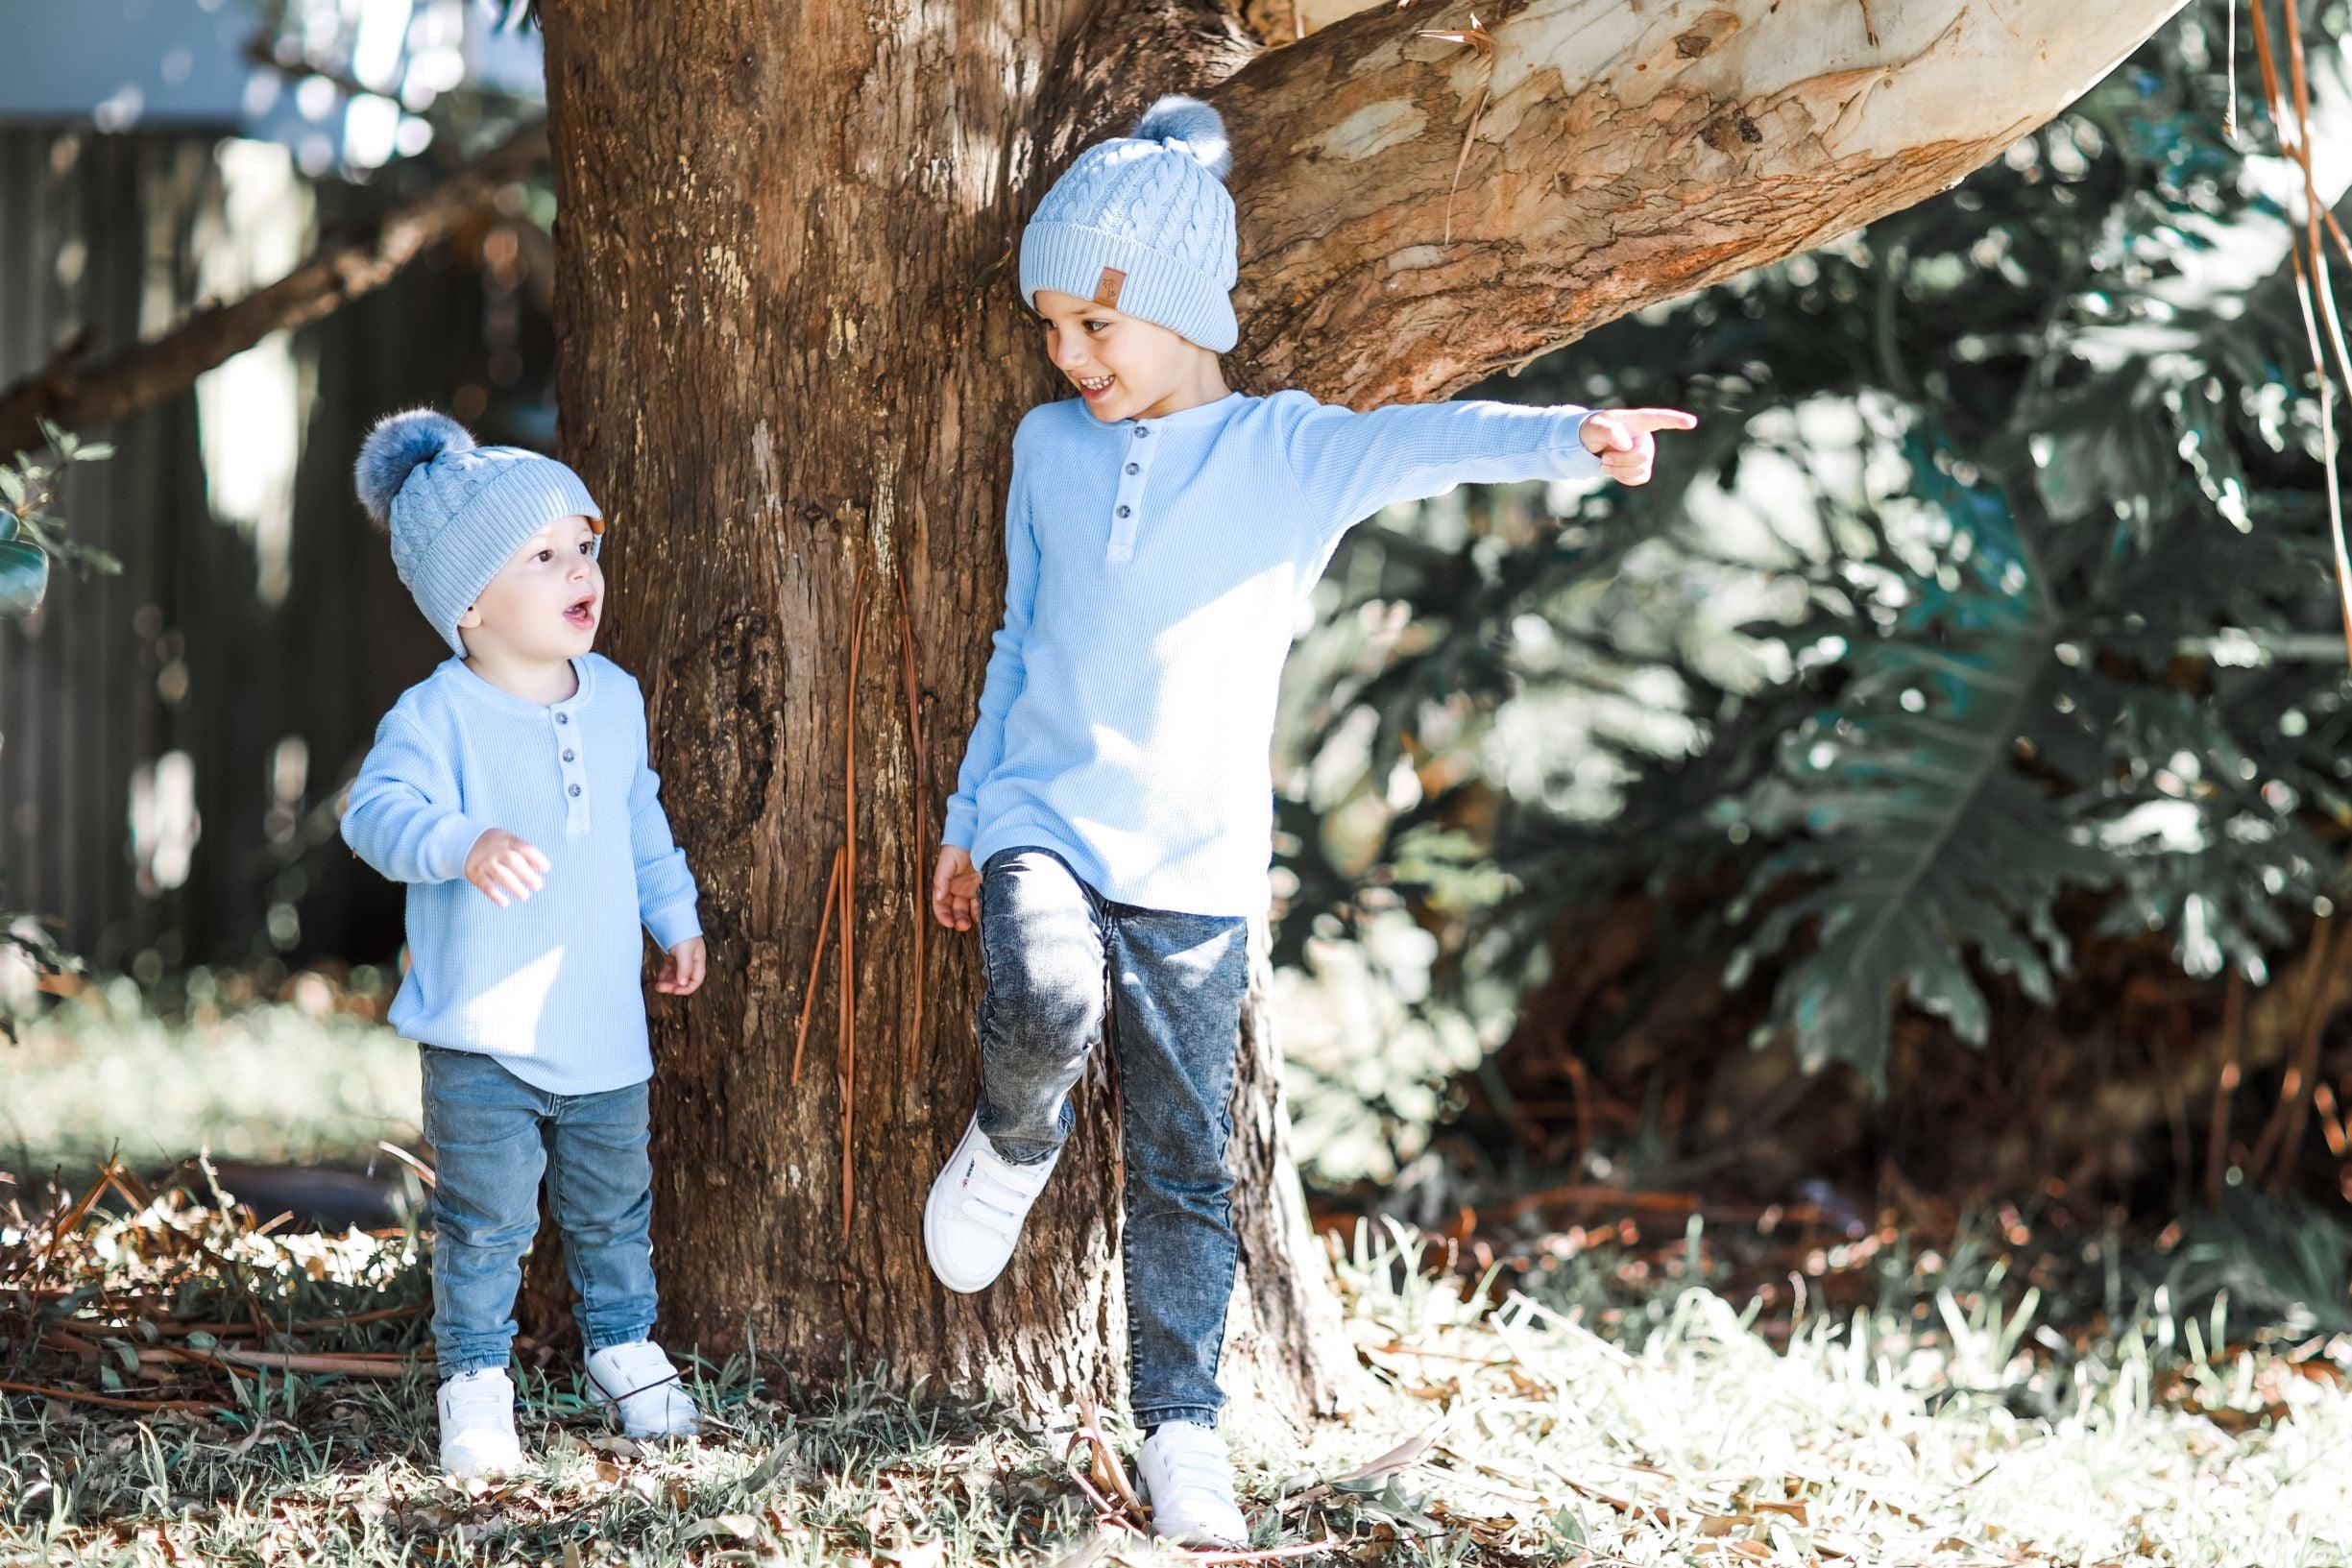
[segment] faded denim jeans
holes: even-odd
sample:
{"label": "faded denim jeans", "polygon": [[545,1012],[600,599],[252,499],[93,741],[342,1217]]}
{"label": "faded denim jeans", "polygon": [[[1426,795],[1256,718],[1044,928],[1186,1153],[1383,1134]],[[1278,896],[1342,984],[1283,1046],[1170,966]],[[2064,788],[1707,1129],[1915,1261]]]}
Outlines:
{"label": "faded denim jeans", "polygon": [[522,1266],[539,1224],[539,1194],[544,1174],[575,1296],[574,1314],[589,1352],[648,1337],[658,1305],[648,1237],[651,1211],[647,1084],[579,1097],[551,1094],[521,1081],[489,1055],[421,1045],[424,1132],[437,1159],[433,1194],[433,1327],[440,1378],[507,1364],[517,1326],[513,1315]]}
{"label": "faded denim jeans", "polygon": [[980,933],[987,986],[978,1013],[982,1089],[978,1124],[1000,1155],[1016,1164],[1036,1164],[1060,1147],[1075,1122],[1069,1097],[1103,1031],[1107,989],[1120,1081],[1125,1170],[1123,1259],[1129,1337],[1130,1410],[1141,1428],[1177,1419],[1213,1427],[1224,1399],[1216,1378],[1237,1258],[1225,1157],[1241,1014],[1249,979],[1246,920],[1152,910],[1111,902],[1081,881],[1060,856],[1040,848],[1012,848],[991,856],[982,869]]}

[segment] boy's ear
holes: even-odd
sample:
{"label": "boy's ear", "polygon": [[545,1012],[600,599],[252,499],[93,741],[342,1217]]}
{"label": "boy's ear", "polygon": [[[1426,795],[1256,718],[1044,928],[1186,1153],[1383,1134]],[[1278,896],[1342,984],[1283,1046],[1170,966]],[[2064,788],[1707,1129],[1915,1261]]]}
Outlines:
{"label": "boy's ear", "polygon": [[475,629],[482,624],[477,606],[470,605],[460,617],[456,624],[460,630]]}

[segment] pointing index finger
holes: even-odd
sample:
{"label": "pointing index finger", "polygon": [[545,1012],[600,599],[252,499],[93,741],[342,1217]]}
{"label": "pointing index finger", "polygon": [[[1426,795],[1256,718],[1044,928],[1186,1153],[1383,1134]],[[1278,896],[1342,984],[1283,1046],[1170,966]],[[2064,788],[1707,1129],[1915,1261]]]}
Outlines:
{"label": "pointing index finger", "polygon": [[1626,411],[1624,416],[1638,422],[1648,430],[1687,430],[1695,428],[1698,422],[1695,415],[1684,410],[1665,408],[1645,408]]}

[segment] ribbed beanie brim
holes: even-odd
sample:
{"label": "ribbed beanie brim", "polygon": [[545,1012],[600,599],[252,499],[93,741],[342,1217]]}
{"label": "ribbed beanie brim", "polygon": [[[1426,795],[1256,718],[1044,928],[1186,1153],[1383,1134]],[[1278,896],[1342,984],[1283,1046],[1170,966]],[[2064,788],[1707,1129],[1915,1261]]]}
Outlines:
{"label": "ribbed beanie brim", "polygon": [[[449,516],[420,558],[408,585],[423,614],[461,658],[466,652],[457,622],[525,541],[554,519],[576,515],[601,520],[602,514],[578,475],[564,463],[518,450],[505,471],[471,492]],[[395,502],[395,527],[400,526],[400,502]],[[600,553],[601,535],[594,547]]]}
{"label": "ribbed beanie brim", "polygon": [[1100,302],[1129,316],[1152,322],[1216,352],[1232,349],[1239,333],[1229,296],[1238,273],[1234,205],[1222,181],[1231,162],[1223,122],[1213,107],[1175,95],[1156,102],[1139,121],[1133,136],[1109,138],[1086,148],[1050,189],[1022,235],[1018,272],[1022,298],[1034,309],[1037,292],[1045,288]]}

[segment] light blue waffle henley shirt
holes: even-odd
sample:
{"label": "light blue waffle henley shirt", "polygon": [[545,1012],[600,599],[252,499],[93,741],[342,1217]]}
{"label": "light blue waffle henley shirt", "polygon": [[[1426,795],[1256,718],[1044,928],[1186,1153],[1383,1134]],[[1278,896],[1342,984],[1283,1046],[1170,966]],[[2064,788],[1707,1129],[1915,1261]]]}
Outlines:
{"label": "light blue waffle henley shirt", "polygon": [[942,839],[982,863],[999,850],[1026,845],[1053,850],[1103,897],[1139,907],[1215,915],[1258,915],[1268,909],[1273,808],[1270,752],[1280,670],[1303,605],[1346,528],[1389,504],[1436,495],[1459,483],[1598,477],[1601,466],[1579,438],[1587,409],[1464,401],[1353,411],[1289,390],[1264,398],[1236,394],[1163,417],[1103,422],[1077,398],[1035,407],[1018,426],[1006,519],[1006,601]]}
{"label": "light blue waffle henley shirt", "polygon": [[[647,758],[644,704],[637,681],[611,662],[592,653],[572,661],[579,684],[571,698],[544,706],[495,687],[452,657],[403,694],[382,720],[349,798],[340,830],[351,849],[385,877],[407,884],[405,923],[410,963],[388,1015],[396,1030],[422,1043],[492,1055],[521,1079],[552,1094],[594,1094],[644,1081],[651,1073],[642,977],[643,927],[666,951],[699,933],[696,885],[669,830]],[[543,890],[502,909],[463,878],[466,856],[482,832],[496,827],[528,840],[550,859]]]}

